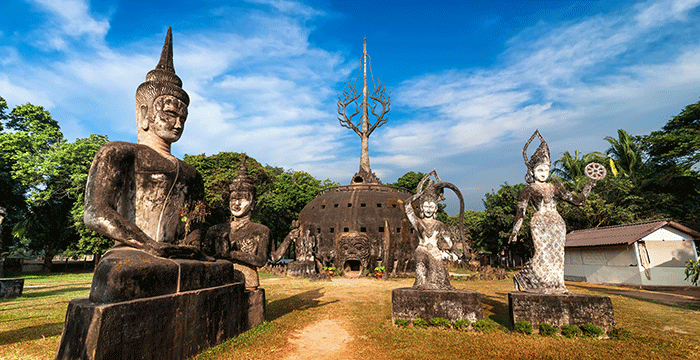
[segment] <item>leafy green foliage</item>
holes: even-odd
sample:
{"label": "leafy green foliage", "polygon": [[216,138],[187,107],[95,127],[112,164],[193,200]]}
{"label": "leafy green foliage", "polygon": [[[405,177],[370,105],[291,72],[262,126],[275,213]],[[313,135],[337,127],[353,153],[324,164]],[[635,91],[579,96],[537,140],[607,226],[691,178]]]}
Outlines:
{"label": "leafy green foliage", "polygon": [[435,317],[430,320],[430,325],[434,327],[437,327],[445,329],[450,329],[452,326],[449,320],[442,318],[439,317]]}
{"label": "leafy green foliage", "polygon": [[422,178],[426,175],[421,172],[415,172],[411,171],[406,173],[402,176],[394,183],[386,184],[389,186],[401,188],[409,191],[414,194],[416,193],[417,186]]}
{"label": "leafy green foliage", "polygon": [[473,323],[472,322],[472,327],[474,330],[486,333],[489,332],[496,330],[498,327],[497,323],[491,320],[479,320]]}
{"label": "leafy green foliage", "polygon": [[395,325],[402,327],[407,327],[409,324],[409,320],[403,319],[395,319],[394,322]]}
{"label": "leafy green foliage", "polygon": [[[0,168],[0,180],[12,194],[8,198],[9,207],[14,211],[21,212],[21,218],[16,217],[12,227],[12,236],[19,241],[12,246],[16,252],[21,249],[44,253],[46,272],[50,267],[50,261],[54,254],[68,250],[76,251],[75,245],[79,242],[81,233],[75,228],[82,224],[81,199],[90,165],[97,149],[108,140],[104,135],[93,135],[85,139],[78,139],[72,143],[65,140],[57,123],[43,107],[30,104],[19,105],[14,108],[9,115],[5,114],[6,105],[3,99],[0,106],[0,119],[7,121],[4,127],[13,131],[0,133],[0,145],[3,149]],[[25,202],[25,208],[18,207],[17,202],[21,196]]]}
{"label": "leafy green foliage", "polygon": [[585,174],[585,167],[592,162],[605,163],[606,158],[604,154],[597,152],[590,153],[583,155],[579,158],[580,153],[576,149],[573,156],[567,151],[565,151],[560,159],[554,162],[554,166],[551,172],[554,175],[560,177],[565,187],[570,190],[575,191],[580,191],[589,180]]}
{"label": "leafy green foliage", "polygon": [[642,139],[650,157],[650,162],[654,163],[663,168],[667,168],[679,166],[683,169],[690,169],[700,161],[700,102],[686,106],[679,115],[675,116],[664,125],[660,131],[655,131]]}
{"label": "leafy green foliage", "polygon": [[539,328],[539,335],[546,336],[551,336],[556,335],[559,331],[558,329],[548,324],[544,323],[539,325],[538,330]]}
{"label": "leafy green foliage", "polygon": [[579,327],[584,337],[597,337],[603,334],[604,332],[601,328],[592,324],[584,324]]}
{"label": "leafy green foliage", "polygon": [[631,331],[623,327],[619,327],[614,329],[609,332],[609,337],[614,339],[623,340],[627,340],[631,338]]}
{"label": "leafy green foliage", "polygon": [[[505,247],[512,229],[515,217],[517,201],[520,191],[526,186],[525,184],[509,185],[506,183],[496,192],[485,194],[484,204],[485,208],[483,218],[479,223],[477,227],[475,243],[476,247],[492,254],[498,253]],[[532,215],[530,211],[524,220],[520,233],[526,242],[531,241],[529,227],[529,222]],[[521,248],[520,251],[528,251]]]}
{"label": "leafy green foliage", "polygon": [[529,321],[521,320],[522,321],[517,321],[514,325],[514,331],[520,333],[530,335],[533,331],[531,323]]}
{"label": "leafy green foliage", "polygon": [[418,318],[413,320],[413,325],[414,327],[423,328],[427,328],[429,324],[424,320],[420,318]]}
{"label": "leafy green foliage", "polygon": [[622,176],[635,178],[643,175],[646,170],[646,166],[642,158],[642,147],[639,141],[620,128],[618,131],[618,139],[608,136],[604,138],[611,146],[606,153],[614,159],[614,163],[617,170]]}
{"label": "leafy green foliage", "polygon": [[457,319],[453,324],[453,328],[459,330],[468,330],[471,324],[471,321],[468,319]]}
{"label": "leafy green foliage", "polygon": [[579,337],[583,335],[582,331],[578,326],[572,325],[563,325],[561,328],[561,335],[568,338]]}
{"label": "leafy green foliage", "polygon": [[696,286],[698,285],[700,276],[700,259],[696,260],[688,260],[686,264],[685,271],[685,275],[686,275],[685,279],[690,281]]}

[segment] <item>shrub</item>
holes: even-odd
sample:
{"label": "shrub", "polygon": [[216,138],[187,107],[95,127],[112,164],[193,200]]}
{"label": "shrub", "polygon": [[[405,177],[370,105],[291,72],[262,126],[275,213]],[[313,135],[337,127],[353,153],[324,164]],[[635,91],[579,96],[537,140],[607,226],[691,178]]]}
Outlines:
{"label": "shrub", "polygon": [[420,318],[418,318],[413,320],[413,324],[415,327],[422,328],[427,328],[427,327],[429,324],[424,320]]}
{"label": "shrub", "polygon": [[493,321],[487,320],[479,320],[471,324],[474,330],[484,332],[488,332],[496,329],[496,325]]}
{"label": "shrub", "polygon": [[446,319],[438,317],[437,317],[430,319],[430,325],[436,327],[447,329],[451,328],[451,323]]}
{"label": "shrub", "polygon": [[514,325],[514,331],[520,333],[526,334],[528,335],[533,333],[531,332],[533,332],[531,323],[528,321],[523,320],[516,322]]}
{"label": "shrub", "polygon": [[453,323],[453,327],[458,330],[468,330],[470,325],[471,325],[471,321],[467,319],[458,319]]}
{"label": "shrub", "polygon": [[609,332],[609,336],[614,339],[622,340],[626,340],[631,338],[631,332],[628,330],[622,327],[618,328],[615,328]]}
{"label": "shrub", "polygon": [[582,331],[582,335],[585,337],[597,337],[603,334],[603,330],[601,328],[591,324],[585,324],[580,326],[580,330]]}
{"label": "shrub", "polygon": [[555,335],[558,331],[558,329],[548,324],[544,323],[539,325],[539,334],[543,336],[551,336]]}
{"label": "shrub", "polygon": [[577,337],[578,336],[582,336],[582,332],[580,328],[578,326],[572,325],[563,325],[561,328],[561,334],[566,337],[569,338]]}
{"label": "shrub", "polygon": [[408,326],[409,322],[409,320],[403,319],[395,319],[394,322],[395,325],[399,326],[404,327]]}

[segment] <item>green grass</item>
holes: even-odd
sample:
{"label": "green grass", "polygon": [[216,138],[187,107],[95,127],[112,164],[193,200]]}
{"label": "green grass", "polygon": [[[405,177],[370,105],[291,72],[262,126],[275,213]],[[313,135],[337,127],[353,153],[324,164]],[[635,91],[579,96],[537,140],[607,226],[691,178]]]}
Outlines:
{"label": "green grass", "polygon": [[[323,319],[341,319],[354,339],[348,345],[350,351],[345,358],[354,359],[542,359],[597,358],[632,359],[673,359],[692,358],[700,352],[700,315],[697,310],[636,299],[625,295],[627,288],[568,283],[569,290],[576,293],[609,296],[613,303],[617,326],[631,331],[628,339],[565,338],[561,336],[519,335],[509,330],[507,292],[512,291],[512,281],[476,281],[453,283],[456,287],[480,292],[483,296],[482,306],[485,318],[496,324],[496,329],[487,333],[430,327],[426,329],[395,326],[391,318],[391,289],[412,286],[413,279],[391,279],[387,281],[375,281],[371,279],[319,281],[263,275],[260,280],[267,297],[267,322],[200,355],[198,359],[255,359],[278,358],[295,349],[286,341],[294,332]],[[53,359],[57,349],[68,303],[71,299],[88,296],[91,277],[90,273],[46,275],[27,274],[22,298],[0,300],[0,359]]]}

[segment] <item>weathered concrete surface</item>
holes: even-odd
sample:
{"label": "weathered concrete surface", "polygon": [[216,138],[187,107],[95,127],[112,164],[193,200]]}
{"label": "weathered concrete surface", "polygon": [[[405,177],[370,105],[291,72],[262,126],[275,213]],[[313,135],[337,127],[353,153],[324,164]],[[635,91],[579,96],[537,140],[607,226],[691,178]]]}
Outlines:
{"label": "weathered concrete surface", "polygon": [[224,285],[235,282],[235,277],[233,264],[227,260],[203,261],[179,259],[168,259],[151,255],[143,251],[128,247],[112,248],[103,256],[94,274],[89,299],[96,303],[112,303],[144,298]]}
{"label": "weathered concrete surface", "polygon": [[474,321],[483,319],[483,314],[481,304],[481,294],[475,291],[463,290],[419,290],[412,288],[400,288],[392,290],[392,319],[406,319],[411,320],[419,318],[428,321],[434,317],[438,317],[453,321],[460,319],[467,319]]}
{"label": "weathered concrete surface", "polygon": [[265,320],[266,304],[265,291],[261,288],[252,290],[247,288],[244,292],[244,298],[248,308],[244,308],[244,312],[246,328],[244,330],[250,329],[264,322]]}
{"label": "weathered concrete surface", "polygon": [[21,296],[22,294],[24,283],[24,279],[19,279],[10,278],[6,279],[0,279],[0,298],[3,299],[16,298]]}
{"label": "weathered concrete surface", "polygon": [[56,359],[88,359],[93,360],[106,359],[149,359],[160,360],[189,358],[244,331],[244,285],[242,282],[217,287],[110,304],[97,304],[86,298],[73,299],[68,307],[65,325]]}
{"label": "weathered concrete surface", "polygon": [[534,328],[544,323],[557,327],[564,325],[573,325],[594,324],[607,332],[615,328],[615,320],[612,304],[609,297],[575,294],[539,294],[520,292],[508,292],[511,326],[516,322],[522,320],[529,321]]}

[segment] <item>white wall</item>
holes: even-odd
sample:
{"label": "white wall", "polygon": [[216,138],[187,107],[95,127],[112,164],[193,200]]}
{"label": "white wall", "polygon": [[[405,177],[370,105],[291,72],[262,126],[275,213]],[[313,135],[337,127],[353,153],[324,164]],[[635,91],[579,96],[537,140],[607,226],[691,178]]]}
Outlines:
{"label": "white wall", "polygon": [[[569,278],[576,277],[592,283],[604,283],[642,285],[673,286],[689,286],[691,282],[685,281],[684,267],[687,260],[697,258],[696,249],[691,235],[667,226],[643,238],[641,243],[645,246],[625,245],[589,247],[577,248],[567,248],[565,252],[565,276]],[[645,272],[643,265],[644,261],[639,262],[639,257],[648,254],[649,269]],[[643,250],[646,245],[646,254]]]}
{"label": "white wall", "polygon": [[565,278],[575,277],[584,278],[586,282],[597,283],[630,284],[636,284],[641,285],[641,276],[633,245],[617,245],[615,246],[575,248],[567,248],[565,251]]}

